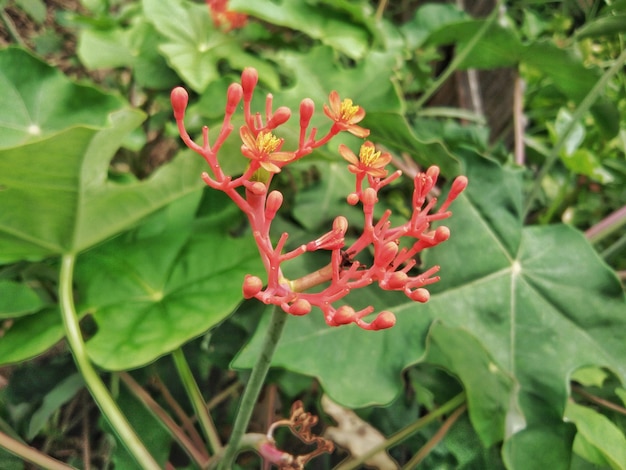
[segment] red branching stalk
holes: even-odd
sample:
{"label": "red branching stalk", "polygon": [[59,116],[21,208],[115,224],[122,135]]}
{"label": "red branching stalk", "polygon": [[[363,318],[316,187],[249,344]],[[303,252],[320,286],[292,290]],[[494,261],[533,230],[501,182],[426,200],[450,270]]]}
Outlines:
{"label": "red branching stalk", "polygon": [[[273,177],[284,166],[309,154],[316,148],[326,144],[337,134],[345,131],[362,138],[369,136],[369,131],[357,125],[365,117],[365,110],[348,99],[341,101],[336,91],[331,92],[323,113],[333,122],[328,132],[318,140],[316,128],[308,129],[315,108],[313,101],[305,97],[299,108],[299,139],[297,148],[289,151],[282,150],[283,140],[274,135],[274,130],[287,122],[291,116],[290,108],[280,107],[273,111],[273,96],[267,95],[264,113],[253,113],[251,107],[252,98],[258,79],[256,70],[248,68],[243,71],[240,84],[234,83],[228,89],[224,120],[216,141],[210,145],[207,126],[203,127],[203,145],[196,144],[187,133],[183,122],[188,99],[187,91],[179,87],[173,90],[171,96],[174,114],[181,137],[187,146],[205,159],[211,172],[202,173],[202,178],[209,187],[225,192],[247,216],[267,275],[265,283],[258,276],[246,275],[243,285],[244,298],[256,298],[264,303],[277,305],[291,315],[306,315],[315,306],[323,312],[327,325],[335,326],[353,323],[366,330],[376,330],[392,327],[396,322],[392,312],[382,311],[369,323],[364,318],[374,312],[373,306],[357,311],[346,305],[337,307],[333,305],[354,290],[376,282],[381,289],[401,291],[413,301],[426,302],[429,298],[428,285],[438,281],[439,266],[435,266],[418,275],[409,274],[417,262],[415,258],[423,249],[433,247],[449,238],[451,232],[443,225],[433,230],[432,223],[450,217],[449,206],[467,186],[467,177],[461,176],[455,179],[445,201],[435,210],[436,198],[426,199],[439,177],[439,167],[433,166],[413,178],[412,216],[403,224],[393,227],[390,221],[391,212],[387,210],[378,221],[373,219],[379,191],[402,175],[400,170],[388,175],[384,167],[391,161],[391,155],[378,151],[372,142],[367,141],[362,145],[358,156],[344,145],[339,145],[339,153],[349,162],[348,169],[356,178],[355,190],[347,196],[347,202],[352,205],[361,204],[364,215],[364,231],[348,248],[344,238],[348,228],[348,221],[342,215],[335,219],[331,230],[317,239],[285,252],[288,234],[284,232],[275,245],[270,238],[271,224],[283,201],[283,196],[278,190],[268,191]],[[230,120],[242,101],[245,125],[238,131],[242,142],[241,153],[249,159],[249,167],[237,178],[224,174],[217,158],[218,150],[234,129]],[[330,251],[331,262],[328,266],[296,280],[287,280],[281,268],[283,262],[317,250]],[[373,263],[367,266],[356,260],[358,254],[371,248],[374,255]],[[327,284],[321,292],[307,292],[311,287]],[[400,244],[401,239],[412,239],[412,244]],[[238,190],[242,186],[244,190],[243,197]]]}

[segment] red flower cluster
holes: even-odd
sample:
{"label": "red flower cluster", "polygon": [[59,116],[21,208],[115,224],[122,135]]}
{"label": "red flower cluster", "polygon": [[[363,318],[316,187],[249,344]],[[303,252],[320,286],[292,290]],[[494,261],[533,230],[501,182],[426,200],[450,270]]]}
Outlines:
{"label": "red flower cluster", "polygon": [[[249,68],[242,73],[241,84],[235,83],[229,87],[225,115],[221,130],[214,144],[210,145],[207,128],[203,128],[203,145],[196,144],[186,132],[183,121],[188,99],[187,91],[179,87],[172,91],[171,99],[180,134],[185,144],[206,159],[212,174],[204,172],[201,178],[211,187],[225,192],[247,216],[267,275],[266,281],[250,274],[244,279],[243,294],[245,298],[256,298],[264,303],[277,305],[292,315],[307,315],[314,306],[322,310],[328,325],[334,326],[355,323],[362,328],[370,330],[389,328],[395,324],[395,315],[383,310],[370,323],[364,319],[375,310],[371,306],[358,311],[347,305],[335,307],[336,303],[354,290],[376,282],[381,289],[401,291],[413,301],[426,302],[430,294],[424,287],[439,280],[436,274],[440,267],[435,266],[420,274],[413,275],[417,254],[448,239],[451,234],[446,226],[431,229],[432,222],[447,218],[452,214],[447,210],[452,201],[467,187],[467,178],[463,176],[456,178],[444,203],[432,213],[437,201],[429,196],[437,181],[439,170],[435,165],[415,176],[412,203],[412,217],[402,225],[392,226],[388,210],[376,222],[373,216],[379,190],[402,175],[398,170],[388,176],[385,167],[392,157],[367,140],[362,146],[357,157],[346,145],[339,145],[339,152],[349,163],[348,168],[356,177],[355,191],[348,195],[347,200],[351,205],[362,204],[364,216],[364,230],[354,243],[346,247],[345,235],[348,228],[347,220],[340,216],[336,218],[330,231],[317,239],[285,253],[288,233],[283,233],[275,245],[270,238],[270,226],[283,201],[283,196],[278,190],[268,191],[272,178],[284,166],[307,155],[339,133],[345,131],[362,138],[369,135],[369,131],[357,125],[365,117],[365,111],[348,99],[341,100],[336,92],[330,92],[329,106],[324,105],[324,113],[333,121],[329,131],[322,138],[316,139],[317,128],[308,129],[315,104],[308,98],[301,102],[299,112],[300,129],[298,147],[290,151],[282,151],[283,141],[272,132],[290,119],[291,111],[283,106],[273,111],[272,94],[266,97],[265,116],[251,111],[251,101],[258,79],[256,70]],[[243,99],[244,123],[240,130],[242,154],[250,160],[247,170],[237,179],[224,174],[216,158],[220,147],[233,130],[231,118]],[[283,262],[317,250],[330,250],[331,261],[326,267],[295,280],[286,279],[281,268]],[[373,262],[365,266],[355,258],[365,250],[373,251]],[[310,288],[324,284],[324,288],[317,292],[307,292]],[[404,239],[412,239],[410,243],[400,243]],[[237,190],[245,187],[244,196]]]}
{"label": "red flower cluster", "polygon": [[227,9],[228,0],[206,0],[206,3],[209,9],[214,24],[216,28],[222,28],[226,31],[242,28],[246,25],[248,17],[244,14],[231,11]]}

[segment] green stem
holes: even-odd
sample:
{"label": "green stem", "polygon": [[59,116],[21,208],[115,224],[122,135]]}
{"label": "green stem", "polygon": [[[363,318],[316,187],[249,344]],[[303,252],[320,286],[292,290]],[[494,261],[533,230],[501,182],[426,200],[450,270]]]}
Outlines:
{"label": "green stem", "polygon": [[206,403],[195,380],[181,348],[180,348],[171,353],[180,378],[185,388],[206,438],[214,454],[219,452],[222,446],[214,424],[207,408]]}
{"label": "green stem", "polygon": [[607,70],[581,102],[573,114],[571,119],[563,131],[548,155],[544,164],[535,179],[526,201],[524,209],[524,219],[528,215],[536,198],[538,197],[542,185],[543,179],[552,167],[559,157],[561,149],[566,142],[569,135],[574,127],[585,115],[603,92],[605,86],[613,76],[620,72],[626,62],[626,50],[624,50],[609,70]]}
{"label": "green stem", "polygon": [[109,392],[90,362],[87,353],[80,329],[74,303],[72,287],[73,283],[73,271],[76,258],[74,254],[67,254],[62,257],[59,291],[60,307],[67,340],[77,366],[92,396],[114,431],[130,453],[144,470],[157,470],[161,468],[144,446],[111,396]]}
{"label": "green stem", "polygon": [[378,453],[394,446],[400,443],[424,427],[437,419],[441,416],[449,413],[453,410],[464,404],[466,399],[464,391],[447,402],[437,409],[396,433],[380,444],[371,449],[367,453],[338,466],[333,470],[353,470],[362,467],[366,461]]}
{"label": "green stem", "polygon": [[241,400],[237,416],[229,442],[219,466],[219,470],[229,470],[233,468],[233,465],[240,446],[241,440],[247,428],[259,395],[271,364],[272,358],[282,333],[285,324],[287,320],[288,315],[277,306],[271,306],[272,311],[269,325],[262,348],[252,371]]}
{"label": "green stem", "polygon": [[498,1],[489,17],[484,22],[482,26],[459,53],[455,56],[446,69],[424,93],[415,103],[414,107],[418,109],[423,107],[425,104],[451,75],[457,70],[459,66],[467,57],[478,43],[491,27],[497,18],[499,13],[499,3]]}

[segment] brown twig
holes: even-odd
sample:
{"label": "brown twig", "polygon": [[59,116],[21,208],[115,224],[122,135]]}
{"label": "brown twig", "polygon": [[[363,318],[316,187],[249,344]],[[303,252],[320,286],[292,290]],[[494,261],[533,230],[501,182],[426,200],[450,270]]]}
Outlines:
{"label": "brown twig", "polygon": [[458,407],[446,420],[436,433],[429,440],[414,456],[403,468],[407,470],[415,468],[445,436],[451,427],[467,408],[465,403]]}
{"label": "brown twig", "polygon": [[572,391],[577,393],[585,398],[590,401],[594,403],[617,412],[621,414],[626,415],[626,408],[604,399],[594,395],[585,390],[581,387],[577,386],[572,386]]}
{"label": "brown twig", "polygon": [[153,398],[126,372],[120,372],[119,375],[121,379],[129,389],[149,411],[155,415],[158,419],[168,430],[174,439],[194,462],[202,468],[206,468],[208,464],[208,455],[204,446],[198,449],[181,428]]}

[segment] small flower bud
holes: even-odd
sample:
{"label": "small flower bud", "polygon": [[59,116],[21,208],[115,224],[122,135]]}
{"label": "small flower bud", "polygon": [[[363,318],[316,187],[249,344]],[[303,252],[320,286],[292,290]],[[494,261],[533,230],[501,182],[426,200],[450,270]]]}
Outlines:
{"label": "small flower bud", "polygon": [[262,182],[258,181],[255,182],[252,182],[252,184],[246,185],[246,189],[256,196],[261,196],[267,193],[267,189],[266,185]]}
{"label": "small flower bud", "polygon": [[251,275],[245,275],[244,281],[242,289],[244,298],[247,299],[253,298],[254,296],[260,292],[263,287],[263,282],[259,277]]}
{"label": "small flower bud", "polygon": [[309,124],[315,109],[314,102],[310,98],[306,98],[301,101],[300,107],[300,128],[307,128]]}
{"label": "small flower bud", "polygon": [[394,259],[398,252],[398,246],[395,242],[391,241],[386,243],[381,249],[375,252],[374,261],[375,266],[380,268],[384,268],[388,266]]}
{"label": "small flower bud", "polygon": [[367,188],[363,191],[362,196],[362,200],[363,204],[367,206],[367,205],[372,206],[376,204],[378,200],[376,191],[372,188]]}
{"label": "small flower bud", "polygon": [[379,330],[386,329],[390,328],[394,326],[396,322],[396,317],[392,312],[388,311],[382,311],[370,325],[372,330]]}
{"label": "small flower bud", "polygon": [[407,294],[407,295],[411,300],[416,301],[422,303],[424,303],[428,301],[430,297],[430,294],[428,290],[423,288],[419,288]]}
{"label": "small flower bud", "polygon": [[457,198],[460,193],[464,191],[468,184],[468,180],[466,176],[458,176],[453,182],[449,193],[447,198],[450,202]]}
{"label": "small flower bud", "polygon": [[243,91],[244,98],[246,101],[250,101],[255,88],[258,81],[258,73],[255,68],[250,67],[246,67],[242,73],[241,80],[241,84]]}
{"label": "small flower bud", "polygon": [[310,313],[311,309],[311,305],[307,300],[303,299],[298,299],[290,305],[287,312],[293,315],[300,316]]}
{"label": "small flower bud", "polygon": [[243,90],[241,85],[237,83],[232,83],[229,87],[227,91],[227,101],[226,108],[225,112],[227,116],[231,116],[235,112],[238,105],[241,100],[243,94]]}
{"label": "small flower bud", "polygon": [[427,169],[426,174],[429,178],[430,177],[433,182],[433,184],[437,181],[440,171],[439,167],[435,165],[433,165]]}
{"label": "small flower bud", "polygon": [[335,325],[343,325],[347,324],[352,323],[356,320],[355,310],[351,307],[346,305],[343,305],[337,309],[332,317],[332,321],[333,321]]}
{"label": "small flower bud", "polygon": [[389,278],[387,284],[390,289],[399,289],[403,288],[408,280],[408,275],[405,273],[400,271],[398,272],[394,272]]}
{"label": "small flower bud", "polygon": [[339,230],[344,234],[345,234],[348,228],[348,223],[347,219],[343,216],[338,216],[334,219],[332,229]]}
{"label": "small flower bud", "polygon": [[265,215],[266,219],[271,220],[274,218],[277,212],[280,208],[282,204],[283,200],[283,196],[281,192],[276,190],[270,192],[267,198],[266,202]]}
{"label": "small flower bud", "polygon": [[188,102],[188,93],[183,87],[177,87],[172,90],[170,97],[171,103],[173,108],[175,119],[178,121],[183,119]]}
{"label": "small flower bud", "polygon": [[352,193],[347,196],[347,200],[348,204],[352,205],[356,205],[359,201],[359,197],[357,193]]}
{"label": "small flower bud", "polygon": [[288,107],[282,106],[277,109],[270,120],[268,121],[267,126],[268,129],[273,129],[285,123],[289,119],[291,115],[291,111]]}
{"label": "small flower bud", "polygon": [[450,231],[448,227],[444,226],[441,226],[436,229],[434,234],[434,238],[437,243],[440,243],[449,239],[450,235]]}

